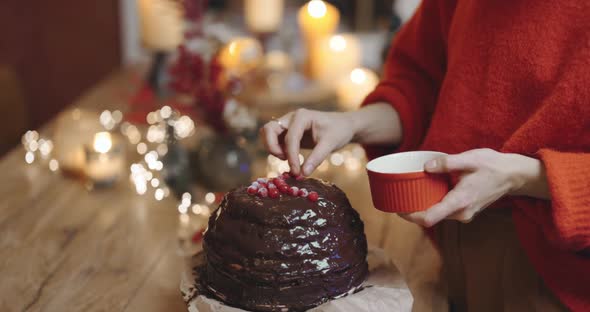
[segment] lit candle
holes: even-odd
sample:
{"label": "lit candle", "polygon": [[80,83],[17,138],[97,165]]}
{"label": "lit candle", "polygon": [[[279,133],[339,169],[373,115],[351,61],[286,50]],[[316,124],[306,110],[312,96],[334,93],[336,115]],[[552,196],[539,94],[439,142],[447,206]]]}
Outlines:
{"label": "lit candle", "polygon": [[85,146],[86,164],[85,172],[87,177],[94,185],[101,186],[109,185],[117,181],[120,176],[123,172],[124,164],[124,156],[120,145],[115,145],[112,137],[109,132],[100,132],[95,134],[92,146]]}
{"label": "lit candle", "polygon": [[245,0],[245,18],[246,24],[250,30],[255,33],[271,33],[277,31],[282,22],[284,2],[283,0]]}
{"label": "lit candle", "polygon": [[378,76],[370,70],[365,68],[357,68],[352,70],[348,76],[340,80],[337,86],[337,93],[340,106],[345,110],[353,110],[357,108],[368,94],[375,88],[378,83]]}
{"label": "lit candle", "polygon": [[146,47],[154,50],[163,51],[174,51],[184,39],[184,19],[181,4],[175,1],[163,0],[138,0],[138,4],[141,32],[141,39]]}
{"label": "lit candle", "polygon": [[306,40],[312,40],[322,38],[333,33],[338,25],[340,16],[337,8],[330,4],[320,0],[311,0],[301,8],[298,13],[298,20],[300,28]]}
{"label": "lit candle", "polygon": [[311,76],[328,86],[333,87],[339,79],[349,74],[352,70],[360,65],[361,59],[361,50],[359,41],[353,34],[340,34],[324,38],[320,40],[315,50],[311,52]]}
{"label": "lit candle", "polygon": [[233,74],[240,75],[260,65],[264,60],[264,56],[262,47],[258,41],[252,38],[244,37],[234,39],[227,43],[221,50],[218,57],[220,62],[224,68]]}
{"label": "lit candle", "polygon": [[54,148],[53,153],[60,167],[65,173],[76,176],[80,176],[84,173],[85,167],[85,161],[84,146],[92,141],[96,132],[104,131],[104,127],[99,123],[99,115],[97,112],[79,109],[74,109],[63,113],[58,118],[53,137]]}
{"label": "lit candle", "polygon": [[298,20],[299,26],[305,40],[307,56],[305,68],[306,73],[312,77],[313,77],[312,67],[314,67],[312,55],[314,50],[316,50],[319,40],[332,34],[338,26],[340,15],[337,9],[330,4],[320,0],[312,0],[299,9],[298,15]]}

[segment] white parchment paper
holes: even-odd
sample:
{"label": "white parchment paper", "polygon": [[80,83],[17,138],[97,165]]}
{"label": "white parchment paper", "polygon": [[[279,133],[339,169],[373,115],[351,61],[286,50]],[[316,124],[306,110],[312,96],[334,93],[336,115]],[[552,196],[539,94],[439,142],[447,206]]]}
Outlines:
{"label": "white parchment paper", "polygon": [[[364,285],[369,286],[354,294],[325,303],[310,310],[314,312],[366,312],[389,311],[411,311],[413,298],[410,292],[398,271],[382,250],[377,248],[369,248],[368,259],[370,275]],[[194,284],[196,278],[192,269],[195,265],[195,257],[187,262],[182,278],[180,288],[188,308],[188,312],[246,312],[244,310],[228,306],[218,301],[199,294]]]}

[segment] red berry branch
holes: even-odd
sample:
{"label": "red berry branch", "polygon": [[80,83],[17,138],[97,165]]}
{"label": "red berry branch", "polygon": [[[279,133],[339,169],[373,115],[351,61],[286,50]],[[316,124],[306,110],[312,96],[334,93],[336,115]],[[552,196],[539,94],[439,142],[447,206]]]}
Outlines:
{"label": "red berry branch", "polygon": [[171,67],[169,71],[171,78],[169,86],[171,89],[180,94],[188,95],[195,100],[193,104],[201,116],[197,116],[208,123],[217,131],[225,131],[226,127],[223,118],[223,113],[225,106],[225,95],[222,89],[220,81],[223,72],[223,68],[216,58],[208,62],[198,53],[189,51],[186,46],[182,45],[179,48],[179,54],[177,60]]}

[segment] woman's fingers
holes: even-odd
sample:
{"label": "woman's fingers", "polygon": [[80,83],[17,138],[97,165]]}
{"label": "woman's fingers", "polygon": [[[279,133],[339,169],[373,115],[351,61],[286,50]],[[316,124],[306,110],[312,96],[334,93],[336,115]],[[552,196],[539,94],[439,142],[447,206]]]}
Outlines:
{"label": "woman's fingers", "polygon": [[301,174],[299,155],[300,151],[301,140],[305,131],[311,127],[312,120],[306,109],[300,109],[294,113],[290,121],[285,139],[287,158],[292,173],[296,175]]}
{"label": "woman's fingers", "polygon": [[267,150],[273,155],[279,158],[284,160],[285,156],[281,146],[279,142],[279,136],[286,130],[278,125],[276,121],[271,121],[266,124],[261,130],[261,136],[263,139],[264,144]]}
{"label": "woman's fingers", "polygon": [[303,165],[303,175],[309,176],[328,156],[334,148],[333,143],[330,139],[326,138],[322,138],[316,145],[310,154],[305,161]]}
{"label": "woman's fingers", "polygon": [[472,203],[469,197],[465,195],[465,192],[459,191],[455,189],[449,192],[440,202],[428,209],[424,215],[423,225],[427,227],[433,226],[442,220],[455,213],[464,210]]}

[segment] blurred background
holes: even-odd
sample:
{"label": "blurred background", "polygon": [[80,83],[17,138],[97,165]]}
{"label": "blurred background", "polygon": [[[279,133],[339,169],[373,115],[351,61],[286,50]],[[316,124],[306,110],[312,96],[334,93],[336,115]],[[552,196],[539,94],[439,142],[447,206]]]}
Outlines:
{"label": "blurred background", "polygon": [[[154,50],[172,50],[185,39],[174,39],[176,30],[157,19],[166,19],[166,13],[157,13],[158,2],[171,2],[175,1],[97,0],[76,1],[72,0],[38,1],[34,4],[16,0],[4,0],[0,12],[0,113],[7,118],[0,125],[0,156],[16,145],[26,129],[38,128],[68,106],[80,95],[109,74],[123,67],[152,63]],[[305,40],[297,14],[306,1],[286,0],[257,1],[237,0],[216,0],[204,1],[194,0],[197,6],[203,5],[202,22],[205,32],[225,42],[237,37],[253,37],[263,43],[265,51],[281,51],[289,57],[288,62],[305,67],[306,55]],[[353,33],[356,51],[352,51],[354,67],[361,66],[378,73],[390,37],[411,14],[420,0],[327,0],[339,12],[339,21],[329,33]],[[273,58],[279,67],[285,61],[280,53]],[[311,30],[323,26],[311,25]]]}

